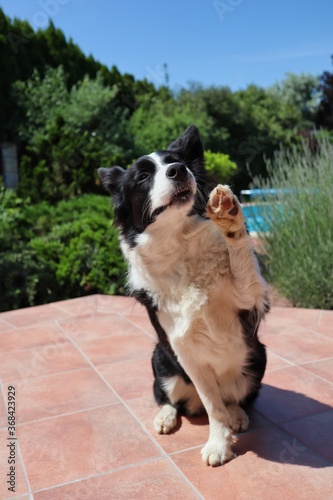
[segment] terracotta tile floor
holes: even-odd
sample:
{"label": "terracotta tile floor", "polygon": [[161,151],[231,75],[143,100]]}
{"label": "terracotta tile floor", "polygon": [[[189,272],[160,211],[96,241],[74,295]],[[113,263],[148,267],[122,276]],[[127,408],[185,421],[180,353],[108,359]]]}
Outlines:
{"label": "terracotta tile floor", "polygon": [[[194,498],[217,499],[333,499],[333,312],[275,307],[261,329],[261,336],[268,349],[269,360],[262,391],[251,413],[251,425],[234,446],[237,458],[220,468],[209,468],[201,462],[200,449],[207,439],[208,429],[206,417],[181,419],[175,433],[168,436],[157,435],[152,425],[157,409],[152,397],[150,359],[155,337],[144,309],[129,298],[96,295],[23,310],[0,313],[0,374],[1,378],[0,419],[0,498],[53,499],[187,499]],[[10,384],[16,391],[17,440],[16,445],[16,492],[9,492],[7,482],[9,447],[5,405]]]}

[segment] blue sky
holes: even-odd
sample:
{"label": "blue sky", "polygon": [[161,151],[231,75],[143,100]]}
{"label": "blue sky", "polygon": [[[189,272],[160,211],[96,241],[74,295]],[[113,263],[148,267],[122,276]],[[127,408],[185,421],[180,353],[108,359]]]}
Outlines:
{"label": "blue sky", "polygon": [[266,87],[283,78],[286,72],[320,74],[325,70],[332,71],[331,56],[333,52],[333,0],[2,0],[0,5],[8,16],[26,19],[36,28],[46,26],[48,17],[88,55],[92,54],[96,59],[108,66],[116,65],[121,72],[131,73],[137,78],[146,78],[157,85],[164,83],[163,63],[167,63],[171,86],[174,90],[191,82],[199,82],[205,85],[228,85],[234,90],[245,87],[252,83]]}

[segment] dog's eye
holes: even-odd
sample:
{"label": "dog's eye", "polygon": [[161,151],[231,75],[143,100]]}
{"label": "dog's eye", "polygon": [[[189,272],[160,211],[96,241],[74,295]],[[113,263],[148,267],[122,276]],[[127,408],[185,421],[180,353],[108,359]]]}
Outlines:
{"label": "dog's eye", "polygon": [[141,172],[138,177],[138,182],[140,183],[144,181],[148,178],[150,174],[147,172]]}

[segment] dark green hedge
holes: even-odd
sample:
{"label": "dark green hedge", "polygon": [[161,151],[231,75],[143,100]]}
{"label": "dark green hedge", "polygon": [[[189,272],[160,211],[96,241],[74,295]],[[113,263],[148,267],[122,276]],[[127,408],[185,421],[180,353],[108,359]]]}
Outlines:
{"label": "dark green hedge", "polygon": [[32,205],[7,191],[0,194],[0,306],[2,311],[35,305],[94,293],[123,294],[126,268],[119,246],[117,232],[112,223],[112,213],[108,197],[100,195],[86,195],[67,201],[62,201],[54,207],[45,202]]}

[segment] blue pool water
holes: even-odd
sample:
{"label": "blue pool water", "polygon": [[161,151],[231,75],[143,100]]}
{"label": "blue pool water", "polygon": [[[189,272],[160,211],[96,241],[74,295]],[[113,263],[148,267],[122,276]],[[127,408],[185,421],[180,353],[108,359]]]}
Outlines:
{"label": "blue pool water", "polygon": [[267,218],[267,214],[271,211],[271,206],[266,204],[262,205],[261,203],[257,205],[249,205],[243,206],[244,213],[247,227],[250,232],[266,232],[269,230],[269,226]]}

